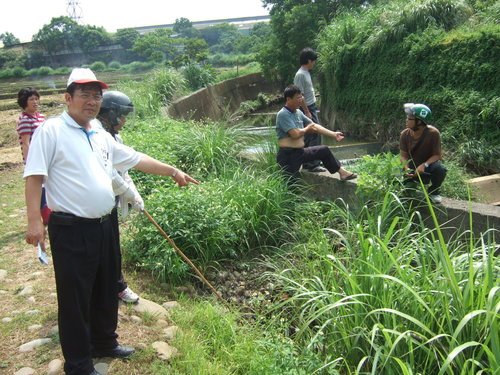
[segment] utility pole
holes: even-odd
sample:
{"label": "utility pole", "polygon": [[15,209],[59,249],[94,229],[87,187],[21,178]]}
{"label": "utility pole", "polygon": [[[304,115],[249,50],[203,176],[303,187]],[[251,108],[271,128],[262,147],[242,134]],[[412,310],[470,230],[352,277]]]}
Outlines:
{"label": "utility pole", "polygon": [[82,18],[82,9],[80,5],[80,1],[78,0],[67,0],[67,13],[69,17],[73,20],[78,23]]}

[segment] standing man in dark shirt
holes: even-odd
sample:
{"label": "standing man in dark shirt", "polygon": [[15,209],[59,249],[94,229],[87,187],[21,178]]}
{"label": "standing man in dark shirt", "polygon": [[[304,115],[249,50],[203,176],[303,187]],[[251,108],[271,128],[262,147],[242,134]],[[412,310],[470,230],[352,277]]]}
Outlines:
{"label": "standing man in dark shirt", "polygon": [[404,168],[408,175],[417,181],[420,174],[423,182],[427,184],[430,179],[431,185],[428,190],[430,198],[434,203],[441,203],[442,199],[439,189],[445,178],[447,171],[445,167],[441,164],[441,142],[439,130],[433,126],[429,124],[432,118],[432,113],[429,107],[423,104],[405,103],[404,110],[407,116],[406,121],[406,129],[401,132],[400,139],[400,155],[401,161],[405,164]]}

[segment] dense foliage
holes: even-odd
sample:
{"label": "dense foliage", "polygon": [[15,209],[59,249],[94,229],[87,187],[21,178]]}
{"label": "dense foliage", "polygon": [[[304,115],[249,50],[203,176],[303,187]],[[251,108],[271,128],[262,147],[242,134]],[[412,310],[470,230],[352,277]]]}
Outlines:
{"label": "dense foliage", "polygon": [[269,78],[281,82],[285,85],[293,81],[293,76],[299,65],[299,52],[306,47],[317,48],[317,36],[320,31],[333,20],[340,10],[347,8],[356,7],[368,2],[361,0],[319,0],[315,1],[305,0],[263,0],[263,4],[270,7],[272,33],[259,52],[258,59],[265,73]]}
{"label": "dense foliage", "polygon": [[416,0],[408,2],[395,1],[361,10],[345,13],[337,17],[321,34],[319,46],[322,76],[321,85],[323,115],[331,118],[336,115],[336,126],[361,136],[373,136],[383,140],[397,139],[404,116],[401,105],[406,102],[423,102],[430,106],[434,114],[434,123],[442,132],[445,149],[452,149],[459,162],[480,173],[500,172],[500,129],[498,121],[500,117],[500,72],[498,62],[500,54],[500,31],[497,5],[479,12],[457,0]]}

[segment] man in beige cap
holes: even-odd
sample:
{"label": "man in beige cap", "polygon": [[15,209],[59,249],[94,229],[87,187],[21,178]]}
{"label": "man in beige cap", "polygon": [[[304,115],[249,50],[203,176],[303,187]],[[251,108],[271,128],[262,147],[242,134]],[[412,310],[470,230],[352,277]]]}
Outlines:
{"label": "man in beige cap", "polygon": [[102,90],[109,87],[103,82],[98,80],[90,69],[75,68],[68,79],[65,99],[68,109],[59,116],[47,120],[34,134],[24,171],[28,222],[26,241],[32,245],[44,244],[44,229],[39,208],[41,185],[45,182],[48,207],[52,210],[48,227],[57,287],[59,335],[65,362],[65,374],[78,375],[98,374],[93,365],[92,357],[104,357],[127,358],[134,352],[133,348],[118,345],[116,332],[118,311],[117,286],[117,252],[109,216],[115,205],[115,197],[112,187],[112,168],[128,169],[134,167],[144,172],[171,177],[180,186],[199,182],[179,170],[116,142],[100,125],[96,119],[102,100]]}

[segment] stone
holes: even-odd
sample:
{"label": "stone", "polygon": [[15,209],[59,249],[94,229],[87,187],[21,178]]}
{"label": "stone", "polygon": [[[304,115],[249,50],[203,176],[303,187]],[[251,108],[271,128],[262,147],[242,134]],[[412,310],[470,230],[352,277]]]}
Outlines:
{"label": "stone", "polygon": [[42,326],[41,324],[33,324],[35,325],[30,325],[28,328],[29,331],[34,331],[39,329],[43,327]]}
{"label": "stone", "polygon": [[48,366],[48,370],[47,375],[58,375],[63,369],[63,361],[59,359],[53,359],[49,364]]}
{"label": "stone", "polygon": [[139,323],[138,324],[142,323],[142,319],[139,317],[135,315],[132,315],[130,318],[131,321],[135,323]]}
{"label": "stone", "polygon": [[169,325],[169,324],[166,320],[162,319],[158,319],[156,323],[158,325],[161,327],[168,327]]}
{"label": "stone", "polygon": [[29,310],[24,313],[27,315],[36,315],[40,313],[40,310],[36,309],[32,309],[34,310]]}
{"label": "stone", "polygon": [[57,298],[57,293],[56,292],[52,292],[51,294],[50,292],[50,297],[53,298]]}
{"label": "stone", "polygon": [[95,364],[94,365],[95,370],[99,372],[102,375],[106,375],[108,372],[109,368],[109,364],[105,362],[99,362]]}
{"label": "stone", "polygon": [[158,304],[154,302],[141,298],[137,304],[133,305],[133,309],[137,312],[141,313],[146,312],[155,316],[159,318],[169,318],[169,316],[168,312],[165,308]]}
{"label": "stone", "polygon": [[33,273],[32,272],[32,276],[36,278],[36,277],[41,276],[45,273],[42,271],[37,271]]}
{"label": "stone", "polygon": [[27,301],[32,304],[36,303],[36,300],[34,296],[31,296],[27,298]]}
{"label": "stone", "polygon": [[174,347],[171,346],[165,342],[161,341],[157,341],[152,344],[152,346],[156,351],[159,358],[163,360],[168,361],[172,358],[178,355],[178,350]]}
{"label": "stone", "polygon": [[0,281],[1,281],[6,277],[7,273],[7,271],[3,269],[0,269]]}
{"label": "stone", "polygon": [[164,329],[163,332],[167,341],[172,341],[175,337],[177,334],[179,330],[179,327],[174,325],[175,326],[171,326]]}
{"label": "stone", "polygon": [[31,375],[35,374],[35,370],[29,367],[24,367],[13,374],[15,375]]}
{"label": "stone", "polygon": [[176,301],[169,301],[162,304],[162,305],[165,309],[169,310],[170,309],[177,308],[179,305],[180,304]]}
{"label": "stone", "polygon": [[58,334],[59,331],[58,326],[59,325],[57,325],[53,326],[50,330],[50,334],[52,335],[54,335]]}
{"label": "stone", "polygon": [[2,322],[5,323],[9,323],[14,319],[10,317],[4,317],[3,319],[2,317]]}
{"label": "stone", "polygon": [[3,290],[0,290],[0,294],[7,294],[7,291]]}
{"label": "stone", "polygon": [[42,338],[40,339],[36,339],[24,344],[23,344],[19,347],[19,351],[22,352],[26,352],[34,350],[35,348],[46,344],[51,342],[51,338]]}
{"label": "stone", "polygon": [[28,295],[29,295],[33,293],[33,287],[31,285],[27,285],[17,294],[21,296]]}

